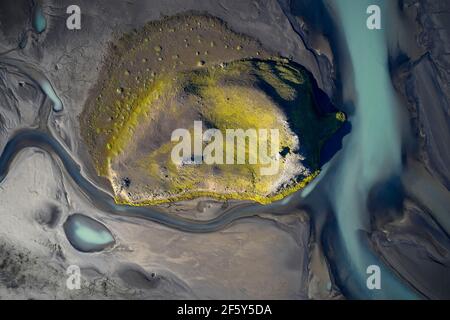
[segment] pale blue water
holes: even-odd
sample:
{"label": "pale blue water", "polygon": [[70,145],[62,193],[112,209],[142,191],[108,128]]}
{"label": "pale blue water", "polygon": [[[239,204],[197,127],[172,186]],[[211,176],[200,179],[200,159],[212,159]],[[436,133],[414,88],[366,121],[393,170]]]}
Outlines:
{"label": "pale blue water", "polygon": [[46,18],[42,9],[40,5],[36,5],[34,9],[33,16],[32,24],[34,29],[37,33],[41,33],[46,30],[47,24]]}
{"label": "pale blue water", "polygon": [[60,99],[56,94],[51,84],[47,79],[43,77],[43,78],[38,80],[42,90],[48,97],[52,102],[53,104],[53,111],[57,112],[62,111],[63,107],[62,103]]}
{"label": "pale blue water", "polygon": [[103,245],[109,243],[113,241],[113,239],[110,233],[104,230],[99,231],[85,225],[78,221],[74,222],[74,235],[85,242],[90,244],[97,245]]}
{"label": "pale blue water", "polygon": [[[327,0],[327,3],[336,14],[338,23],[341,27],[347,43],[350,60],[343,64],[344,89],[352,80],[355,86],[354,103],[356,111],[351,119],[353,130],[344,143],[344,148],[328,188],[328,193],[335,211],[340,241],[339,259],[345,261],[345,279],[341,279],[352,296],[359,298],[375,298],[406,299],[417,298],[416,294],[372,253],[371,249],[364,240],[364,231],[370,231],[370,223],[366,205],[369,190],[376,182],[401,172],[401,156],[400,131],[398,121],[398,107],[388,70],[387,24],[389,5],[395,5],[394,1],[372,0]],[[382,10],[382,30],[370,30],[366,27],[367,7],[373,4],[379,5]],[[366,268],[371,264],[379,265],[381,269],[381,290],[369,290],[366,286]]]}
{"label": "pale blue water", "polygon": [[64,230],[69,241],[78,251],[89,252],[100,251],[112,245],[115,241],[110,231],[101,223],[89,217],[82,214],[74,214],[69,216],[64,225]]}

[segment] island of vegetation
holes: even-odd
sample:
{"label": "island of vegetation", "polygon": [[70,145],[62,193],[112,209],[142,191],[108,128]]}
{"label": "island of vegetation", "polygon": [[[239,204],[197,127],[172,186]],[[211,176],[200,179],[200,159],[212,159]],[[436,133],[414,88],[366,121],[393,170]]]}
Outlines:
{"label": "island of vegetation", "polygon": [[[111,45],[97,84],[92,90],[80,118],[81,131],[99,175],[109,179],[115,193],[116,202],[134,205],[150,205],[205,197],[255,201],[263,204],[278,200],[302,188],[316,176],[320,169],[320,151],[324,143],[346,121],[342,112],[321,113],[313,97],[312,80],[308,72],[297,63],[267,51],[255,40],[232,31],[220,20],[214,17],[194,14],[187,14],[166,18],[124,35]],[[256,130],[275,129],[279,134],[279,144],[271,154],[280,164],[274,174],[261,174],[262,163],[208,163],[195,161],[179,163],[173,161],[171,154],[177,142],[172,139],[173,132],[181,127],[192,133],[199,122],[202,130],[217,129],[225,136],[228,129]],[[246,159],[250,159],[254,153],[248,140],[245,149]],[[264,142],[270,146],[272,141],[269,135]],[[209,144],[203,140],[202,148]]]}

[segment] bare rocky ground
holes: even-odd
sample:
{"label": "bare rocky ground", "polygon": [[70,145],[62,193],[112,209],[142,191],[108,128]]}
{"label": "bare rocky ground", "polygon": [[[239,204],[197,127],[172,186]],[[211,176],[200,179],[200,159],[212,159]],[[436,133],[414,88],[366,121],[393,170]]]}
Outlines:
{"label": "bare rocky ground", "polygon": [[449,191],[450,187],[450,169],[448,165],[450,161],[450,147],[447,143],[450,133],[450,16],[450,3],[445,1],[415,0],[405,1],[404,10],[418,31],[414,34],[418,49],[414,50],[404,45],[401,49],[410,57],[410,61],[405,61],[398,72],[402,78],[398,89],[407,101],[412,120],[414,132],[418,138],[419,144],[418,158],[434,176],[436,176]]}

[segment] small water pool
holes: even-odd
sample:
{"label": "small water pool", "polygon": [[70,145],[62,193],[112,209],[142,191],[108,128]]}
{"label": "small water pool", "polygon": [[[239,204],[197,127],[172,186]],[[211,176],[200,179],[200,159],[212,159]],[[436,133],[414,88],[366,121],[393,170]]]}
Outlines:
{"label": "small water pool", "polygon": [[32,20],[32,24],[33,28],[37,33],[41,33],[44,32],[47,26],[47,21],[41,6],[37,4],[34,8],[33,13]]}
{"label": "small water pool", "polygon": [[77,213],[69,216],[63,226],[66,236],[73,247],[78,250],[84,252],[98,252],[112,246],[115,242],[113,235],[103,224],[93,219],[82,214]]}

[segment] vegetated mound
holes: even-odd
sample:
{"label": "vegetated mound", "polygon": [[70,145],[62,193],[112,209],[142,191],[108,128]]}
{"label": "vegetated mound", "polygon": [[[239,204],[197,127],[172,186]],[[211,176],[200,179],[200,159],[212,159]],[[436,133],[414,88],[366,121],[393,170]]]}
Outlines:
{"label": "vegetated mound", "polygon": [[[196,198],[202,196],[224,199],[238,199],[269,203],[300,189],[317,175],[319,168],[320,149],[324,141],[336,131],[345,119],[342,113],[319,114],[312,95],[312,84],[308,74],[302,67],[286,59],[276,58],[262,48],[256,41],[231,31],[218,19],[207,16],[186,15],[173,17],[149,24],[144,29],[125,36],[112,47],[100,80],[80,117],[82,131],[99,174],[110,179],[118,202],[138,205],[152,204]],[[172,153],[179,143],[171,138],[175,130],[184,129],[190,133],[192,150],[199,123],[203,133],[216,133],[201,142],[201,152],[208,150],[216,161],[211,162],[203,158],[204,153],[186,154],[180,163],[173,160]],[[229,129],[256,130],[258,148],[252,148],[249,135],[244,142],[245,163],[238,163],[238,146],[232,144],[239,140],[227,135]],[[270,130],[277,130],[280,144],[271,144],[275,141]],[[260,153],[267,146],[267,161],[262,163]],[[211,148],[212,143],[223,141],[219,148]],[[226,157],[232,149],[233,154],[228,163]],[[265,130],[269,133],[265,136],[259,134]],[[276,165],[276,170],[268,170]],[[231,143],[231,149],[225,147]]]}

